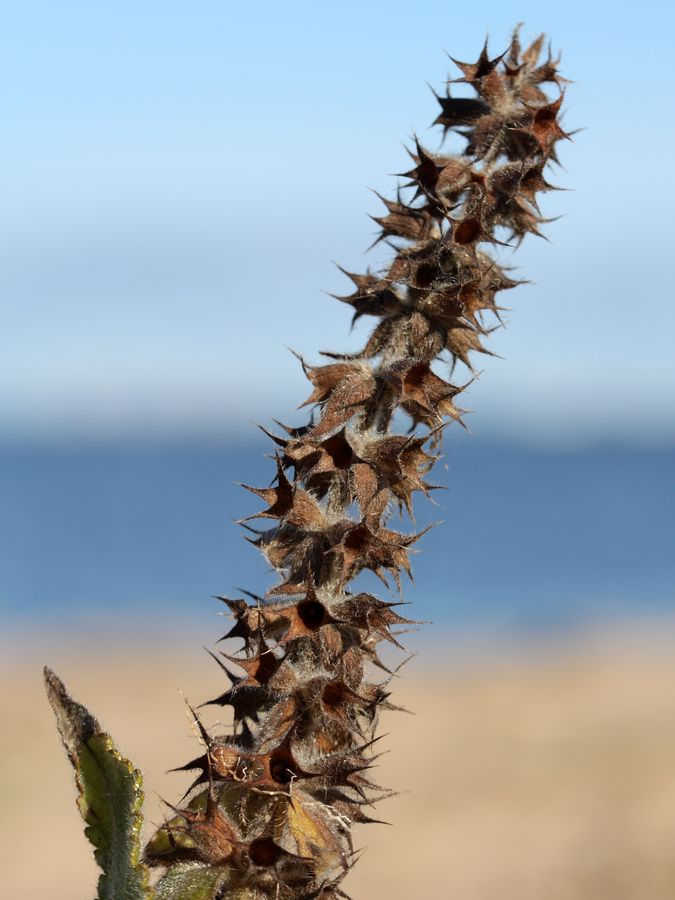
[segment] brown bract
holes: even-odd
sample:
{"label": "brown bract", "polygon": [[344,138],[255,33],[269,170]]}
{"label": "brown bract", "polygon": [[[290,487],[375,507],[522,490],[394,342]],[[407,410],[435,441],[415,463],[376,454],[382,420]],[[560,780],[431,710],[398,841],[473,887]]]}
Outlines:
{"label": "brown bract", "polygon": [[[457,62],[459,87],[435,95],[441,109],[433,124],[466,140],[463,154],[434,153],[416,139],[409,152],[412,162],[393,201],[379,196],[385,210],[372,218],[379,228],[374,240],[391,246],[391,260],[379,271],[360,274],[342,270],[352,284],[351,292],[337,298],[352,308],[354,321],[367,316],[376,320],[361,352],[324,352],[326,365],[301,364],[312,390],[301,407],[312,407],[308,423],[277,434],[265,430],[275,445],[276,473],[270,487],[246,487],[263,506],[241,521],[277,575],[266,595],[224,600],[235,622],[225,637],[242,642],[239,654],[212,654],[229,679],[228,688],[209,703],[232,708],[232,731],[212,736],[194,715],[204,752],[184,768],[198,772],[187,801],[158,832],[146,851],[150,861],[167,866],[180,859],[223,869],[223,884],[271,900],[345,897],[339,883],[355,860],[351,840],[352,823],[372,821],[372,803],[389,795],[369,779],[380,710],[391,709],[388,686],[393,672],[381,645],[401,647],[402,634],[416,623],[395,612],[396,603],[352,588],[351,581],[365,570],[400,588],[401,572],[411,575],[410,548],[425,533],[395,526],[392,515],[413,517],[414,498],[437,487],[426,479],[439,455],[444,429],[450,423],[464,424],[456,396],[467,387],[451,380],[458,364],[473,374],[474,354],[492,353],[487,341],[501,324],[498,294],[519,284],[491,254],[501,245],[541,231],[540,194],[553,188],[544,175],[559,142],[569,136],[560,123],[564,81],[550,52],[542,61],[543,37],[523,50],[517,30],[507,50],[493,56],[485,44],[476,62]],[[395,433],[401,417],[411,426],[408,434]]]}

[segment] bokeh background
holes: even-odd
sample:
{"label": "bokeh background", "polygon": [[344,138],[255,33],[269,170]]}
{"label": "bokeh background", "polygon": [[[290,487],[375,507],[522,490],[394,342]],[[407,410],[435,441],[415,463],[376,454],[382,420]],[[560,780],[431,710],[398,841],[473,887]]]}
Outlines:
{"label": "bokeh background", "polygon": [[[175,685],[197,702],[220,687],[202,649],[227,629],[212,594],[265,590],[273,576],[233,522],[257,506],[235,483],[266,484],[273,475],[268,443],[254,423],[296,422],[308,387],[289,347],[316,361],[318,350],[358,347],[368,323],[348,333],[349,310],[324,295],[348,288],[333,260],[356,272],[385,258],[381,248],[364,257],[380,206],[368,187],[391,196],[413,132],[432,150],[440,146],[430,85],[440,90],[453,67],[445,51],[462,60],[477,56],[487,32],[494,52],[504,49],[514,23],[523,20],[525,38],[547,31],[570,79],[565,125],[583,129],[564,147],[554,182],[570,190],[545,196],[549,243],[533,238],[513,255],[513,263],[532,283],[509,294],[508,328],[495,333],[481,376],[466,393],[471,433],[449,430],[437,477],[449,490],[435,495],[438,508],[418,507],[418,522],[444,521],[419,544],[414,583],[403,587],[417,617],[434,622],[409,638],[418,655],[400,680],[400,695],[418,718],[386,721],[391,749],[381,778],[409,791],[383,813],[395,826],[358,835],[370,849],[349,883],[357,897],[550,898],[671,898],[675,892],[675,639],[674,466],[675,313],[671,271],[673,184],[667,169],[673,146],[673,10],[651,1],[624,12],[612,4],[486,3],[467,9],[445,2],[308,3],[45,3],[7,4],[0,39],[3,122],[0,239],[0,600],[2,604],[3,836],[13,899],[91,897],[93,876],[71,799],[72,789],[40,688],[40,664],[47,661],[102,719],[148,776],[150,817],[162,817],[157,793],[175,800],[182,787],[160,773],[189,755],[194,742]],[[34,867],[38,827],[43,865]]]}

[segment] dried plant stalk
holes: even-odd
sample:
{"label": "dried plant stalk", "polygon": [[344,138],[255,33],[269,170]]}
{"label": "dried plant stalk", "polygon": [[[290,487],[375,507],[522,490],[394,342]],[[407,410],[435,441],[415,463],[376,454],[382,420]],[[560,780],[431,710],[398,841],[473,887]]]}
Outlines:
{"label": "dried plant stalk", "polygon": [[[166,866],[161,896],[190,896],[189,886],[204,884],[204,897],[288,898],[345,897],[339,885],[354,861],[350,830],[353,823],[371,822],[372,803],[391,794],[371,781],[378,713],[392,707],[388,685],[391,673],[377,655],[381,641],[399,646],[396,629],[411,622],[395,611],[396,604],[367,593],[350,593],[350,582],[365,569],[400,586],[400,572],[410,573],[409,549],[421,536],[391,528],[392,509],[411,516],[414,492],[429,493],[428,480],[445,423],[463,421],[457,398],[463,389],[436,373],[434,361],[460,362],[472,373],[472,354],[489,352],[483,340],[501,322],[497,294],[517,284],[487,251],[486,246],[519,241],[528,233],[540,234],[539,194],[551,188],[543,175],[560,139],[568,137],[558,122],[564,82],[550,53],[541,61],[542,37],[523,50],[516,30],[507,52],[491,59],[486,46],[475,63],[456,62],[462,76],[454,81],[471,87],[474,96],[438,96],[441,111],[434,124],[467,140],[463,153],[449,156],[428,151],[416,139],[406,185],[375,220],[394,254],[387,268],[379,273],[351,274],[353,293],[337,298],[352,308],[354,317],[373,316],[376,324],[362,351],[352,354],[327,353],[328,365],[301,364],[313,390],[305,403],[314,409],[308,425],[270,436],[276,446],[276,480],[271,488],[248,487],[266,506],[254,517],[272,522],[268,530],[253,530],[253,540],[280,577],[264,598],[224,599],[236,622],[227,637],[243,640],[242,656],[215,655],[231,684],[213,703],[233,710],[233,733],[212,736],[195,715],[205,752],[182,768],[198,773],[188,797],[150,841],[145,855],[150,864]],[[406,435],[391,431],[399,410],[408,416],[412,428]],[[558,90],[553,100],[543,90],[546,83]],[[384,670],[383,681],[373,677],[375,669]]]}

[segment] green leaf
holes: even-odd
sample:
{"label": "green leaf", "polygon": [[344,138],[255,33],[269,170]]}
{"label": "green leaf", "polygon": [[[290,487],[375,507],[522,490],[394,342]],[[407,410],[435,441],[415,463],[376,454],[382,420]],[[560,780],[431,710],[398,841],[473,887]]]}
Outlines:
{"label": "green leaf", "polygon": [[140,771],[119,753],[109,735],[102,731],[97,721],[85,708],[70,697],[60,679],[46,667],[44,673],[48,698],[55,714],[60,735],[74,769],[79,794],[77,804],[86,824],[85,834],[93,846],[96,860],[102,871],[98,883],[98,900],[149,900],[153,895],[148,883],[148,869],[141,861],[140,833],[142,826],[142,777]]}
{"label": "green leaf", "polygon": [[[161,878],[156,887],[155,900],[212,900],[219,896],[228,876],[228,871],[220,867],[210,866],[197,863],[183,863],[175,865]],[[226,895],[229,900],[236,896],[228,892]]]}

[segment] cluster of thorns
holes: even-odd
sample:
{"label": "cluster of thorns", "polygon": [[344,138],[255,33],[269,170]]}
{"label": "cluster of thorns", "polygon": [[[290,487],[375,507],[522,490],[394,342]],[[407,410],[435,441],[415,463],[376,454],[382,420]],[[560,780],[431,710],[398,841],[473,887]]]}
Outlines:
{"label": "cluster of thorns", "polygon": [[[543,37],[523,50],[516,32],[506,53],[489,58],[487,44],[475,63],[456,62],[462,76],[449,83],[434,124],[467,140],[462,153],[442,156],[414,141],[413,166],[395,200],[383,199],[387,214],[374,219],[395,255],[384,272],[348,275],[355,289],[339,299],[352,307],[355,319],[372,316],[377,322],[362,351],[347,355],[326,353],[331,361],[318,367],[301,362],[311,386],[309,424],[285,430],[283,437],[269,433],[276,446],[276,478],[272,487],[251,489],[267,506],[251,518],[273,521],[251,538],[280,577],[264,598],[224,599],[236,622],[226,637],[244,641],[241,656],[214,655],[230,680],[230,688],[210,702],[233,710],[233,733],[213,737],[195,716],[205,752],[182,768],[199,773],[187,796],[145,849],[151,864],[208,867],[213,872],[214,897],[314,898],[346,897],[339,885],[356,858],[351,841],[351,824],[376,821],[367,812],[375,801],[391,795],[369,779],[379,710],[393,709],[387,688],[393,672],[377,654],[382,641],[399,646],[400,628],[412,624],[393,609],[397,605],[368,593],[350,593],[348,584],[365,569],[400,586],[400,572],[410,574],[409,547],[421,537],[387,527],[393,509],[411,516],[415,491],[428,495],[435,486],[425,480],[436,459],[442,429],[464,412],[454,404],[463,388],[444,380],[433,367],[446,359],[451,368],[459,361],[473,374],[471,353],[488,353],[484,338],[501,322],[497,293],[517,285],[484,246],[519,242],[543,223],[536,195],[551,188],[543,174],[548,162],[556,162],[555,144],[567,136],[557,120],[563,98],[563,80],[550,53],[542,62]],[[392,433],[398,412],[408,415],[409,434]],[[472,96],[451,96],[450,83],[472,88]],[[559,89],[552,101],[541,86],[547,83]],[[385,670],[385,681],[371,680],[374,669]]]}

